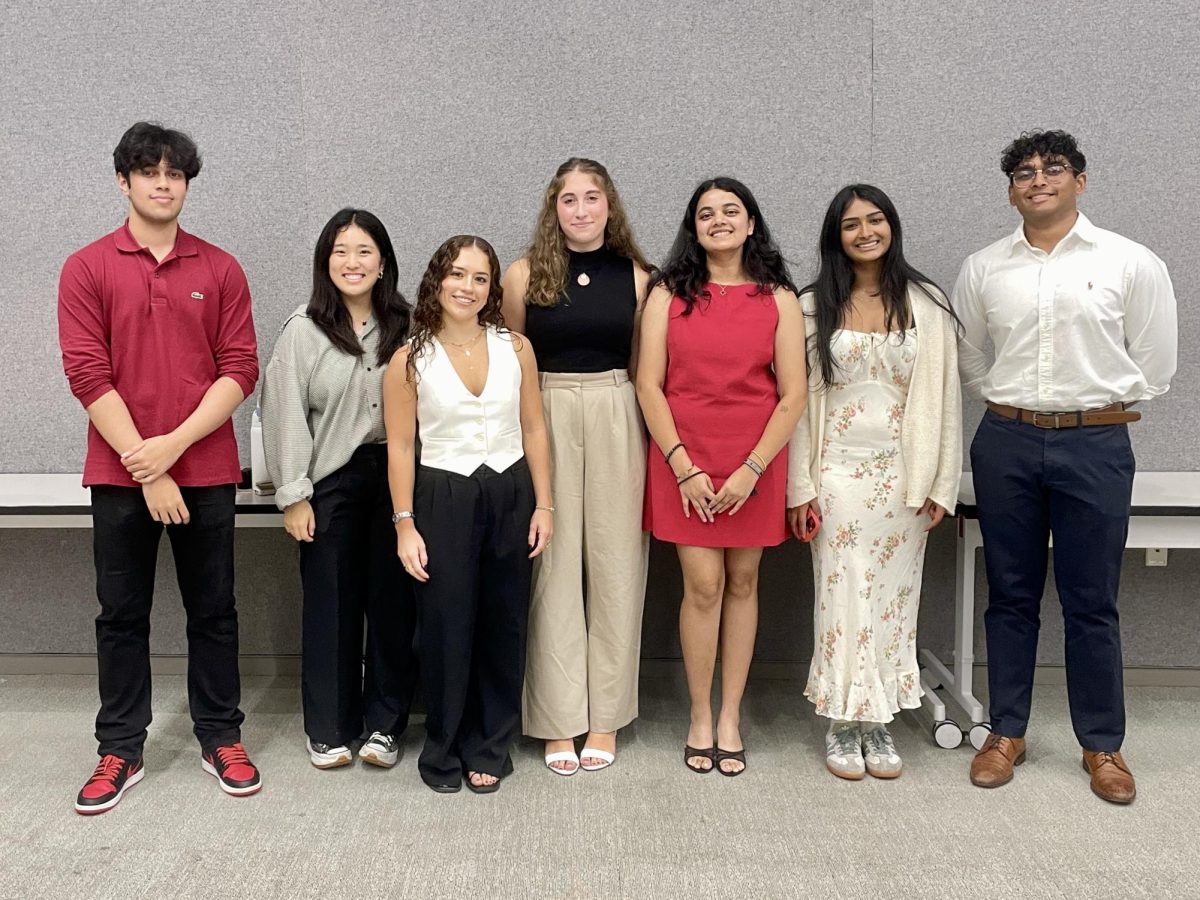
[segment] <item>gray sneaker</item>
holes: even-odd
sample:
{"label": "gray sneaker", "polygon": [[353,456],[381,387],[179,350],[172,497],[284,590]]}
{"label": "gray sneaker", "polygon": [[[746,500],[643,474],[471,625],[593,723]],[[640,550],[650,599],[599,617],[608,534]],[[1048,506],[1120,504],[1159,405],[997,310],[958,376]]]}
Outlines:
{"label": "gray sneaker", "polygon": [[882,725],[877,725],[862,733],[862,751],[866,769],[874,778],[889,779],[898,777],[902,770],[902,761],[896,750],[893,739],[888,730]]}
{"label": "gray sneaker", "polygon": [[307,747],[312,765],[320,769],[330,769],[349,765],[352,760],[352,753],[349,747],[342,745],[333,746],[307,739]]}
{"label": "gray sneaker", "polygon": [[860,730],[856,722],[837,727],[829,732],[826,737],[827,756],[826,761],[828,770],[838,777],[849,780],[862,780],[865,773],[865,765],[862,751]]}
{"label": "gray sneaker", "polygon": [[390,768],[396,764],[398,757],[398,744],[394,736],[375,731],[362,745],[359,751],[359,755],[363,762],[385,768]]}

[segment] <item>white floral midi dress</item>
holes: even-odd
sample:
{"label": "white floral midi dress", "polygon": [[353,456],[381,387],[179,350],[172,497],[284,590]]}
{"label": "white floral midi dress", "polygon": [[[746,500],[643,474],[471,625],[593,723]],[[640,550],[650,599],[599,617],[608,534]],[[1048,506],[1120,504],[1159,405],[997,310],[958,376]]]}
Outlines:
{"label": "white floral midi dress", "polygon": [[901,448],[901,430],[917,346],[916,330],[885,335],[838,330],[830,343],[836,361],[835,380],[827,396],[822,444],[819,499],[824,522],[812,545],[815,591],[815,650],[805,691],[819,715],[840,720],[890,722],[898,710],[919,707],[921,695],[916,650],[916,626],[928,520],[904,505],[906,474]]}

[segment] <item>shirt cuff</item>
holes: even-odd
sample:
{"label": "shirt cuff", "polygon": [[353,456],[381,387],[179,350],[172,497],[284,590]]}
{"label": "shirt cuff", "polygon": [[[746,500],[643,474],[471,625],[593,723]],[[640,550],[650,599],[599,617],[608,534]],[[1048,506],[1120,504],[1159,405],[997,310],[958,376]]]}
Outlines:
{"label": "shirt cuff", "polygon": [[276,488],[275,501],[278,508],[282,511],[288,507],[302,500],[310,500],[314,492],[312,481],[307,478],[301,478],[286,485]]}

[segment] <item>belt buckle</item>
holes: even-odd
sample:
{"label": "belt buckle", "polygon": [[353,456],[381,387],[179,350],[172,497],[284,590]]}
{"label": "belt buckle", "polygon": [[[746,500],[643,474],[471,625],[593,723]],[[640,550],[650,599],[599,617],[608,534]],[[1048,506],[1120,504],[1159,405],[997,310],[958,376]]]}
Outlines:
{"label": "belt buckle", "polygon": [[[1049,430],[1057,430],[1063,427],[1061,422],[1064,417],[1078,416],[1078,413],[1052,413],[1034,412],[1032,419],[1032,424],[1036,427]],[[1051,420],[1048,422],[1041,421],[1046,419]],[[1067,426],[1073,428],[1074,424]]]}

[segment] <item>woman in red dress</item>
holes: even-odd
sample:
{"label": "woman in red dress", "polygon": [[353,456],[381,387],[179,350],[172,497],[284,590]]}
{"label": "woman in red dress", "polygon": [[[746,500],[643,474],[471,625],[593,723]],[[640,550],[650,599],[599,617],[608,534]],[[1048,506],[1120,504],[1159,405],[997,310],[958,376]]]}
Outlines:
{"label": "woman in red dress", "polygon": [[[684,763],[698,773],[740,774],[747,766],[740,731],[740,707],[757,632],[757,574],[763,549],[787,538],[785,500],[787,457],[778,453],[786,444],[806,403],[805,338],[803,319],[787,267],[749,189],[735,179],[720,177],[701,182],[692,196],[667,262],[655,280],[644,311],[637,378],[637,393],[653,442],[648,455],[646,525],[658,539],[676,543],[684,580],[679,629],[692,707]],[[720,713],[715,722],[710,698],[718,641],[722,660]]]}

